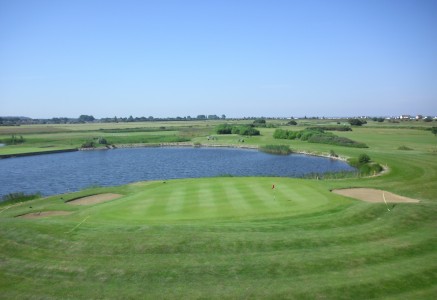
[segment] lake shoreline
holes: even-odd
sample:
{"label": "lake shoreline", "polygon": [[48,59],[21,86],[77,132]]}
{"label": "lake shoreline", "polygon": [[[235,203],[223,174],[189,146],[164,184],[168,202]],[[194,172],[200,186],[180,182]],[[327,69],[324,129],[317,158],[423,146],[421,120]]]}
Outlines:
{"label": "lake shoreline", "polygon": [[51,154],[62,153],[79,151],[80,150],[76,148],[72,148],[70,149],[66,149],[50,150],[34,152],[21,153],[9,154],[4,154],[0,155],[0,159],[4,159],[18,157],[33,156],[40,155]]}
{"label": "lake shoreline", "polygon": [[[216,144],[198,144],[183,142],[178,143],[169,143],[149,144],[145,143],[123,144],[107,145],[109,146],[98,148],[77,148],[54,150],[43,151],[0,155],[0,159],[29,156],[60,153],[80,151],[95,151],[108,150],[121,149],[138,148],[161,147],[178,147],[219,148],[245,149],[252,150],[258,150],[260,146],[252,145],[238,145]],[[333,159],[342,161],[347,162],[348,158],[346,157],[338,157],[332,156],[328,154],[318,153],[306,151],[300,151],[292,150],[291,154],[301,154],[313,156]]]}

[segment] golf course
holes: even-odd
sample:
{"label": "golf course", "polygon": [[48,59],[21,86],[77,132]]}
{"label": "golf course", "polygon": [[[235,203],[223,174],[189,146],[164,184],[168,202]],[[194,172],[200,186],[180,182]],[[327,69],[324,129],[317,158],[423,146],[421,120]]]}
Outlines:
{"label": "golf course", "polygon": [[[0,299],[435,299],[437,292],[437,138],[430,130],[437,122],[409,121],[393,123],[368,121],[364,126],[352,126],[350,131],[334,131],[336,136],[362,143],[365,147],[360,148],[295,139],[277,139],[273,137],[277,128],[294,132],[317,126],[337,126],[345,120],[298,120],[295,126],[286,125],[287,120],[268,120],[271,126],[258,128],[260,135],[218,134],[214,128],[225,122],[232,125],[250,125],[253,120],[177,121],[169,122],[110,123],[4,126],[0,127],[1,155],[5,157],[62,151],[73,151],[92,142],[95,149],[102,148],[137,146],[239,147],[258,148],[275,145],[288,146],[291,151],[354,161],[365,153],[372,163],[383,167],[380,172],[319,175],[300,178],[277,177],[243,177],[225,176],[144,181],[108,187],[94,186],[80,191],[22,201],[0,201]],[[11,137],[19,136],[21,143],[7,144]]]}

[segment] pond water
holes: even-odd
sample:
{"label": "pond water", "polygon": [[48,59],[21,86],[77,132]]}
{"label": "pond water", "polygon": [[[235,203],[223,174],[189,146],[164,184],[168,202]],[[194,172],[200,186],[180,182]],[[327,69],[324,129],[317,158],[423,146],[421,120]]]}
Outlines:
{"label": "pond water", "polygon": [[318,173],[348,171],[355,170],[344,162],[326,158],[296,154],[285,156],[273,155],[253,150],[226,148],[170,148],[142,148],[89,151],[83,151],[13,158],[4,159],[0,160],[0,196],[15,192],[34,193],[39,192],[43,195],[50,195],[76,191],[93,186],[112,186],[147,180],[163,180],[168,179],[209,177],[226,175],[239,176],[266,176],[299,177],[312,173]]}

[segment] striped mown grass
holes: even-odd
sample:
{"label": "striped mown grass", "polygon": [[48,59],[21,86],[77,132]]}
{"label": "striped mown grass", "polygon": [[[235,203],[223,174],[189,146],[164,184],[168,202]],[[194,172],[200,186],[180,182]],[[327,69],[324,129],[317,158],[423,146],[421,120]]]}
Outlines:
{"label": "striped mown grass", "polygon": [[33,209],[42,210],[61,209],[74,211],[71,215],[32,220],[17,219],[12,216],[30,210],[28,205],[11,207],[0,214],[0,251],[1,255],[0,290],[5,298],[175,298],[272,298],[311,299],[318,298],[339,299],[400,298],[409,297],[432,298],[437,288],[437,260],[435,232],[436,206],[428,202],[416,204],[397,204],[388,212],[384,203],[378,204],[360,202],[330,193],[328,188],[329,182],[281,178],[220,178],[212,178],[146,182],[115,188],[99,188],[98,192],[117,192],[125,196],[108,202],[87,206],[71,206],[55,197],[31,202]]}
{"label": "striped mown grass", "polygon": [[[303,180],[280,178],[235,178],[219,177],[193,180],[186,179],[151,183],[144,190],[124,198],[119,201],[113,201],[99,207],[93,219],[106,221],[114,219],[118,222],[126,222],[130,224],[149,222],[165,223],[169,222],[205,220],[209,222],[213,220],[221,220],[255,218],[265,218],[269,216],[296,215],[303,214],[307,212],[323,211],[328,207],[335,207],[350,202],[339,197],[332,201],[333,196],[329,192],[319,186],[310,183],[302,184]],[[276,189],[271,189],[274,183]]]}

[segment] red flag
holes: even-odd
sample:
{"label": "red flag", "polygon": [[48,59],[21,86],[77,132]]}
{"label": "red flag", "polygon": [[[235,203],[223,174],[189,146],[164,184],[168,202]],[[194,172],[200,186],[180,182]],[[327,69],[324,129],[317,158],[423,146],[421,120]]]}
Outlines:
{"label": "red flag", "polygon": [[276,188],[275,187],[274,183],[272,186],[272,189]]}

